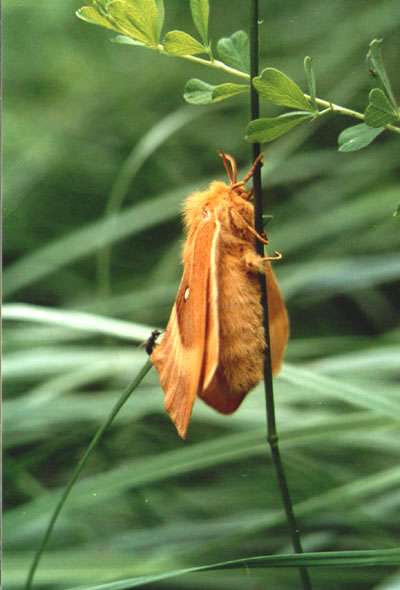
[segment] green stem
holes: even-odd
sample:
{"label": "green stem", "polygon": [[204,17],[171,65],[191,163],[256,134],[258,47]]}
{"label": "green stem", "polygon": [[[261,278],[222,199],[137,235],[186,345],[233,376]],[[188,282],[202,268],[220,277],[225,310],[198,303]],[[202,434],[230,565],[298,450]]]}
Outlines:
{"label": "green stem", "polygon": [[44,552],[58,517],[68,497],[73,486],[95,446],[109,427],[120,410],[132,393],[135,390],[152,367],[150,360],[147,361],[137,375],[124,391],[115,405],[106,421],[100,427],[96,433],[72,475],[62,495],[53,512],[43,538],[32,563],[25,586],[25,590],[31,590],[33,579],[41,558]]}
{"label": "green stem", "polygon": [[[264,366],[264,379],[267,419],[267,440],[270,446],[272,456],[292,541],[295,553],[303,553],[299,531],[293,510],[289,490],[280,456],[278,435],[276,426],[270,345],[270,339],[268,315],[268,302],[266,276],[260,275],[261,298],[264,314],[264,326],[266,345],[266,350]],[[258,37],[258,0],[250,0],[251,8],[250,33],[250,48],[251,78],[258,76],[258,58],[259,54]],[[255,229],[261,235],[263,231],[261,169],[258,165],[253,176],[253,184],[255,207]],[[251,89],[251,120],[259,118],[259,95],[252,84]],[[300,567],[299,571],[303,589],[311,590],[311,582],[306,567]],[[256,143],[252,145],[254,159],[260,154],[260,145]],[[257,251],[260,256],[264,256],[263,245],[258,239],[256,245]]]}
{"label": "green stem", "polygon": [[226,65],[226,64],[217,59],[213,59],[209,60],[192,55],[174,56],[168,53],[164,48],[162,44],[160,44],[155,48],[150,47],[150,49],[154,49],[158,50],[160,54],[172,57],[179,57],[193,62],[202,65],[214,68],[215,69],[221,70],[227,73],[250,81],[250,76],[246,73]]}
{"label": "green stem", "polygon": [[[343,115],[350,116],[356,118],[360,120],[364,120],[364,114],[335,104],[321,99],[316,98],[316,103],[321,106],[325,107],[326,110],[320,113],[321,115],[325,112],[329,111]],[[308,99],[308,95],[305,95]]]}
{"label": "green stem", "polygon": [[[329,111],[339,114],[352,117],[364,121],[366,117],[361,113],[335,104],[321,99],[316,98],[316,103],[322,106],[326,109],[318,114],[321,115]],[[388,130],[400,134],[400,127],[396,127],[396,125],[388,124],[383,126]],[[305,94],[306,98],[310,98],[309,96]]]}

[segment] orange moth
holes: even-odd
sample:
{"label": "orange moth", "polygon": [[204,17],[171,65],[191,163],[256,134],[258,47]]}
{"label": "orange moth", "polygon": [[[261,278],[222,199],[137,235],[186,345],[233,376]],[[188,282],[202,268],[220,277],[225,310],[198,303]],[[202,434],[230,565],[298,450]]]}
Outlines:
{"label": "orange moth", "polygon": [[183,252],[184,272],[163,340],[151,353],[151,360],[157,369],[165,396],[165,406],[181,437],[185,438],[196,395],[220,413],[229,414],[235,411],[246,395],[262,379],[266,346],[264,334],[259,273],[266,274],[268,298],[272,370],[274,375],[280,368],[289,333],[286,309],[268,257],[262,258],[256,252],[256,240],[267,241],[254,230],[254,207],[250,202],[252,191],[246,192],[244,185],[251,178],[262,155],[257,159],[243,181],[237,181],[237,170],[235,160],[226,154],[220,152],[231,184],[214,181],[206,191],[192,193],[184,203],[184,221],[187,237]]}

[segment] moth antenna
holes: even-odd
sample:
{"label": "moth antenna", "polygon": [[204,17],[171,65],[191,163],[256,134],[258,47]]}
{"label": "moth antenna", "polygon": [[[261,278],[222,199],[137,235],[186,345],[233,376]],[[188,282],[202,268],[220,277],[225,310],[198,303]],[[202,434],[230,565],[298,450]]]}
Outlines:
{"label": "moth antenna", "polygon": [[[231,186],[237,183],[237,166],[234,158],[228,154],[225,153],[219,150],[217,150],[217,151],[222,158],[223,158],[224,166],[231,184]],[[229,165],[230,163],[231,168],[230,170]]]}
{"label": "moth antenna", "polygon": [[257,157],[254,162],[250,170],[243,180],[243,184],[246,184],[250,178],[254,175],[255,170],[257,167],[257,165],[261,162],[260,166],[261,164],[261,166],[265,165],[261,161],[262,157],[263,159],[264,154],[262,151]]}
{"label": "moth antenna", "polygon": [[262,258],[263,261],[273,261],[280,260],[283,258],[282,254],[276,251],[274,251],[274,256],[270,257],[269,256],[265,257]]}
{"label": "moth antenna", "polygon": [[[256,168],[259,163],[263,166],[263,161],[262,163],[261,160],[264,154],[262,151],[257,157],[254,162],[250,170],[243,180],[231,185],[231,189],[234,190],[238,188],[243,187],[254,174]],[[245,197],[248,201],[253,195],[253,189],[252,187]]]}

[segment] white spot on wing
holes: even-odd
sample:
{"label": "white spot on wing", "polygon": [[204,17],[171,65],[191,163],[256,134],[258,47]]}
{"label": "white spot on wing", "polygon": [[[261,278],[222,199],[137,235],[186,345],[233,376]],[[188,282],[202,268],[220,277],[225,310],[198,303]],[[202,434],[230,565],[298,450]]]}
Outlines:
{"label": "white spot on wing", "polygon": [[184,295],[184,300],[186,301],[188,299],[189,295],[189,288],[186,288]]}

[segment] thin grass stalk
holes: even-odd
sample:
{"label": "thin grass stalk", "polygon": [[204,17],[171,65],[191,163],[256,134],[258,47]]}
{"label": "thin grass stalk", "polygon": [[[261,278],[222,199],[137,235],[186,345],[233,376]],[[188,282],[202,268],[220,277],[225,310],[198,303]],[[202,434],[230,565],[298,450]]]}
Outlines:
{"label": "thin grass stalk", "polygon": [[[267,438],[270,448],[285,511],[292,543],[295,553],[303,553],[299,531],[293,510],[292,504],[279,449],[279,440],[276,426],[270,345],[270,339],[268,315],[268,302],[266,281],[264,276],[260,276],[261,298],[264,314],[264,326],[266,345],[267,345],[264,366],[264,381],[266,405],[267,429]],[[258,35],[258,0],[250,0],[251,9],[250,22],[250,56],[251,80],[258,75],[259,40]],[[253,176],[253,183],[255,211],[255,229],[260,235],[263,231],[263,207],[262,200],[261,167],[257,166]],[[250,95],[251,103],[251,120],[259,118],[259,96],[252,84]],[[304,590],[311,590],[311,580],[305,567],[299,568],[302,585]],[[260,144],[255,142],[252,146],[253,154],[253,161],[260,155]],[[256,240],[257,251],[260,256],[264,256],[264,247],[260,241]]]}
{"label": "thin grass stalk", "polygon": [[31,590],[34,576],[39,564],[41,558],[46,548],[58,517],[69,495],[72,488],[93,450],[113,421],[127,400],[153,366],[149,359],[144,365],[131,383],[127,386],[114,406],[106,421],[100,426],[72,475],[62,495],[53,512],[40,545],[36,553],[28,574],[25,590]]}

